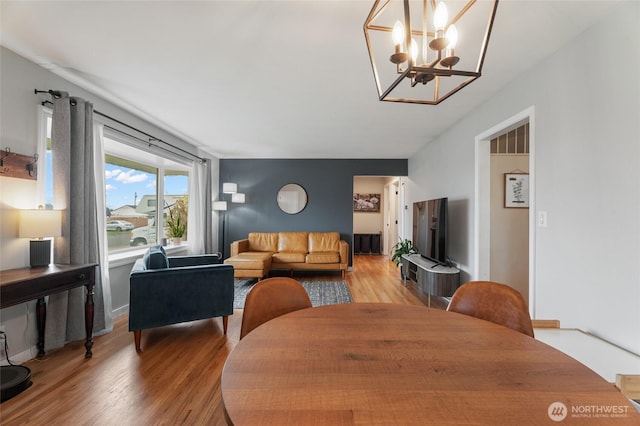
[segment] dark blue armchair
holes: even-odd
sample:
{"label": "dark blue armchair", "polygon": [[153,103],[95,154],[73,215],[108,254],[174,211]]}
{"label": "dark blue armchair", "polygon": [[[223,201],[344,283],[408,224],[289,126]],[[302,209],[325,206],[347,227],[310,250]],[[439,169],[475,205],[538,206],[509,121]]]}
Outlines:
{"label": "dark blue armchair", "polygon": [[141,331],[146,329],[202,319],[222,316],[224,334],[227,334],[228,316],[233,314],[234,282],[232,266],[221,264],[221,255],[207,255],[172,257],[167,257],[162,247],[151,247],[142,259],[137,260],[130,274],[129,331],[133,331],[136,350],[140,353]]}

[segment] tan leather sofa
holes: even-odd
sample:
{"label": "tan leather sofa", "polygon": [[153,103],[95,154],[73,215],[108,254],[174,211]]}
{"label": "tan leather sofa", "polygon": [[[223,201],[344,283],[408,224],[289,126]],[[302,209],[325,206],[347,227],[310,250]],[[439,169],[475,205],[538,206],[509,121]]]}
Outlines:
{"label": "tan leather sofa", "polygon": [[234,278],[252,277],[260,279],[265,276],[273,269],[294,271],[295,270],[337,270],[341,271],[343,279],[348,265],[349,247],[347,241],[341,240],[338,232],[284,232],[272,233],[254,232],[249,234],[247,239],[235,241],[231,244],[231,256],[223,263],[234,265]]}

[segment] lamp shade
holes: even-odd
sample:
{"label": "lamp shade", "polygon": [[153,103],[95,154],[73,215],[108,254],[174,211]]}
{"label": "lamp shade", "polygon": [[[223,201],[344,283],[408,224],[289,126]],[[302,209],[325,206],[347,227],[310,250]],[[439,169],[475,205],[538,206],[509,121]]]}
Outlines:
{"label": "lamp shade", "polygon": [[56,210],[35,209],[31,210],[20,210],[19,231],[19,238],[40,238],[60,236],[61,234],[61,210]]}
{"label": "lamp shade", "polygon": [[224,183],[223,184],[223,193],[230,194],[236,193],[237,191],[237,185],[236,183],[226,182]]}
{"label": "lamp shade", "polygon": [[227,209],[227,202],[225,201],[214,201],[213,204],[213,210],[216,211],[226,211]]}
{"label": "lamp shade", "polygon": [[245,203],[245,194],[243,193],[235,193],[231,195],[233,196],[232,197],[231,201],[234,203]]}

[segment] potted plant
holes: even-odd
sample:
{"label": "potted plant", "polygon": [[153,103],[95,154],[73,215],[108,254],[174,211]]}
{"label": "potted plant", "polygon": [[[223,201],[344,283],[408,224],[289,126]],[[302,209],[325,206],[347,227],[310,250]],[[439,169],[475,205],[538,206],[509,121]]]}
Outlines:
{"label": "potted plant", "polygon": [[[392,248],[393,253],[392,254],[391,259],[397,266],[401,266],[403,262],[402,256],[406,254],[413,254],[417,253],[417,252],[411,240],[407,239],[404,239],[395,244]],[[401,272],[402,275],[402,269]]]}
{"label": "potted plant", "polygon": [[186,196],[180,199],[169,209],[166,224],[168,229],[167,232],[168,237],[172,238],[175,244],[180,244],[182,238],[186,235],[187,229],[187,220],[188,216],[187,205],[187,201]]}

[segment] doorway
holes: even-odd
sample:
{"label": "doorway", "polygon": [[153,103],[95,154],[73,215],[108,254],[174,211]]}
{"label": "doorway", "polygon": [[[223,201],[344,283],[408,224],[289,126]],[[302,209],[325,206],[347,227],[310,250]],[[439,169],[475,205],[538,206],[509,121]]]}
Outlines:
{"label": "doorway", "polygon": [[[531,316],[535,317],[535,159],[534,106],[476,136],[476,182],[474,219],[475,223],[474,240],[474,279],[498,281],[510,285],[520,291],[528,302]],[[497,159],[492,155],[491,140],[525,126],[528,149],[528,155],[514,160],[513,156],[506,155]],[[505,204],[505,190],[508,186],[507,174],[515,176],[526,176],[528,181],[528,208],[509,208],[510,204]],[[518,229],[509,229],[514,226],[524,228]],[[516,278],[520,274],[524,278]]]}
{"label": "doorway", "polygon": [[527,303],[529,298],[528,266],[528,198],[529,154],[528,142],[529,122],[491,139],[490,170],[490,281],[504,283],[519,291]]}
{"label": "doorway", "polygon": [[[382,176],[355,176],[353,181],[354,197],[353,229],[354,239],[354,254],[378,254],[389,255],[392,247],[398,239],[398,226],[399,178]],[[360,208],[356,205],[356,201],[364,205]],[[379,201],[379,209],[374,205]],[[375,241],[379,242],[379,244],[372,243]],[[359,244],[358,238],[362,239]]]}

